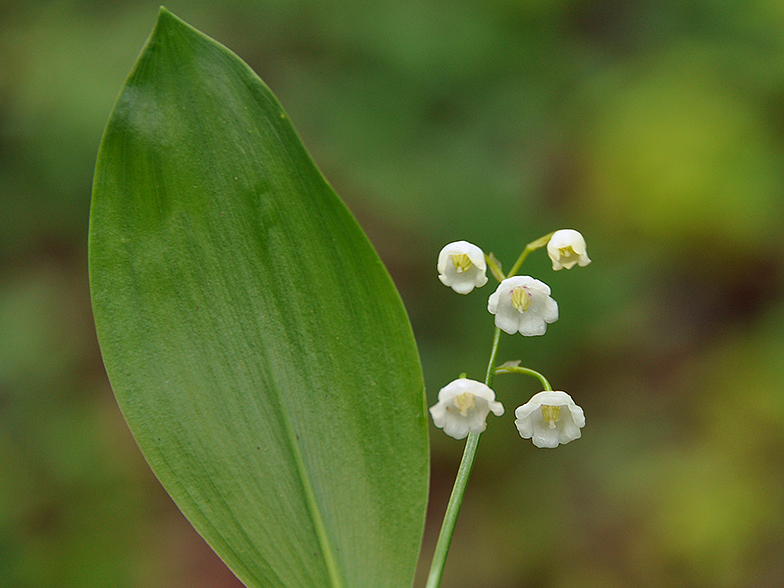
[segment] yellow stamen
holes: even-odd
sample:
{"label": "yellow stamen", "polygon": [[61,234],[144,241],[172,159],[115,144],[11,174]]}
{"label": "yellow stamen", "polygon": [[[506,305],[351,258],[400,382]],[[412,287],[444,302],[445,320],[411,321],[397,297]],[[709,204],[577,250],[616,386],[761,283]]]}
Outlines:
{"label": "yellow stamen", "polygon": [[511,297],[512,304],[516,310],[521,313],[525,312],[529,307],[531,300],[531,296],[525,288],[521,286],[517,286],[512,290]]}
{"label": "yellow stamen", "polygon": [[560,255],[563,258],[568,258],[576,254],[571,246],[566,246],[568,247],[561,248],[559,249]]}
{"label": "yellow stamen", "polygon": [[549,429],[556,429],[556,423],[560,419],[560,415],[561,407],[559,406],[546,405],[542,405],[541,409],[544,421],[549,423]]}
{"label": "yellow stamen", "polygon": [[455,406],[463,417],[467,416],[468,412],[475,407],[475,397],[471,392],[466,392],[459,395],[454,398],[454,404]]}
{"label": "yellow stamen", "polygon": [[450,257],[457,273],[462,273],[468,271],[472,265],[472,263],[467,254],[454,254]]}

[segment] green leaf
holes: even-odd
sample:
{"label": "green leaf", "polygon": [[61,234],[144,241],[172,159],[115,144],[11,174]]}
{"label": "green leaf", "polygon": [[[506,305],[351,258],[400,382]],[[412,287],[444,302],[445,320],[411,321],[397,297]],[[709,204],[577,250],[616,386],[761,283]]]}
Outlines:
{"label": "green leaf", "polygon": [[90,229],[90,277],[95,321],[105,365],[120,407],[150,466],[188,519],[243,582],[249,587],[398,587],[412,584],[424,523],[428,478],[428,445],[422,373],[410,325],[394,284],[361,229],[313,164],[277,100],[256,75],[234,54],[161,8],[157,24],[122,91],[107,126],[96,166]]}

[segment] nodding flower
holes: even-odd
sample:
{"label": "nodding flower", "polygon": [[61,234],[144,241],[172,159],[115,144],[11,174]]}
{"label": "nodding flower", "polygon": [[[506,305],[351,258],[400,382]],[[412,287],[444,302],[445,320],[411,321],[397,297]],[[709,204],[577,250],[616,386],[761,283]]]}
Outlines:
{"label": "nodding flower", "polygon": [[591,263],[586,250],[586,243],[584,238],[580,232],[572,229],[563,229],[554,232],[547,244],[547,251],[553,265],[553,270],[567,269],[571,269],[574,265],[585,266]]}
{"label": "nodding flower", "polygon": [[439,254],[437,268],[441,282],[461,294],[468,294],[476,287],[481,287],[487,283],[488,279],[486,275],[486,263],[484,253],[479,247],[465,241],[458,241],[446,245]]}
{"label": "nodding flower", "polygon": [[550,297],[550,288],[544,283],[529,276],[516,276],[503,280],[488,300],[488,311],[495,316],[495,325],[510,335],[518,332],[525,336],[532,336],[543,335],[546,331],[546,324],[555,322],[558,318],[558,306],[556,301]]}
{"label": "nodding flower", "polygon": [[542,448],[554,448],[561,444],[565,444],[581,437],[581,428],[585,426],[585,418],[583,409],[575,404],[572,398],[563,391],[544,391],[536,394],[526,403],[515,410],[515,424],[521,436],[525,439],[532,439],[534,446]]}
{"label": "nodding flower", "polygon": [[504,408],[502,404],[495,400],[495,392],[483,383],[465,378],[460,378],[453,381],[439,391],[437,403],[429,409],[435,426],[444,430],[446,434],[456,439],[463,439],[470,433],[480,433],[485,430],[487,415],[491,412],[497,416],[503,416]]}

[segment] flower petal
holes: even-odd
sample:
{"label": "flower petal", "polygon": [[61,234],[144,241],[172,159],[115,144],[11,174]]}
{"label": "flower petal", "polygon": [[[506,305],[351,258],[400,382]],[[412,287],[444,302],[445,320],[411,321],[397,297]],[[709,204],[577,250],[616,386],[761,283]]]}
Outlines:
{"label": "flower petal", "polygon": [[[535,446],[543,448],[553,448],[581,437],[581,429],[586,424],[583,409],[576,405],[570,396],[564,392],[558,391],[544,391],[534,395],[528,402],[515,410],[515,424],[522,438],[530,438]],[[560,407],[558,411],[549,410],[543,412],[542,407]],[[549,415],[545,421],[545,412]]]}
{"label": "flower petal", "polygon": [[485,430],[487,415],[491,412],[497,416],[503,415],[504,408],[502,404],[495,400],[495,392],[483,383],[465,378],[459,378],[441,389],[438,395],[438,403],[432,406],[429,410],[435,426],[443,429],[446,434],[456,439],[463,439],[470,433],[480,433]]}
{"label": "flower petal", "polygon": [[554,232],[547,244],[547,251],[553,266],[553,270],[557,271],[561,269],[570,269],[576,265],[585,266],[592,262],[587,254],[587,249],[585,240],[581,233],[573,229],[563,229]]}
{"label": "flower petal", "polygon": [[558,304],[549,296],[550,288],[544,283],[529,276],[513,276],[502,281],[488,300],[488,311],[495,316],[495,323],[497,327],[509,334],[520,333],[526,336],[532,336],[543,335],[546,331],[546,324],[554,322],[558,319]]}
{"label": "flower petal", "polygon": [[486,274],[486,263],[483,251],[477,246],[465,241],[456,241],[445,246],[439,254],[437,266],[440,281],[460,294],[468,294],[476,287],[480,287],[486,284],[488,280]]}

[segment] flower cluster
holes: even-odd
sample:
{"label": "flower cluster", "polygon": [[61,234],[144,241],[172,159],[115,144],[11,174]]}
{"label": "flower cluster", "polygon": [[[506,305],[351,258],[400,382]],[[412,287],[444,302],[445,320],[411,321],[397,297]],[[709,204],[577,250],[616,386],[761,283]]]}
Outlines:
{"label": "flower cluster", "polygon": [[[486,271],[489,267],[500,283],[488,300],[487,309],[493,315],[496,328],[510,335],[538,336],[546,334],[547,325],[559,320],[559,308],[546,284],[530,276],[514,275],[529,252],[545,246],[554,270],[571,269],[576,265],[583,267],[591,263],[583,236],[574,229],[563,229],[532,242],[525,249],[509,274],[505,276],[492,254],[488,256],[477,246],[465,241],[449,243],[440,252],[437,265],[440,282],[461,294],[467,294],[487,283]],[[536,394],[526,403],[515,410],[515,424],[522,438],[531,440],[536,447],[553,448],[579,438],[585,423],[584,412],[565,391],[553,391],[545,378],[533,370],[519,367],[519,362],[510,362],[496,369],[492,362],[488,373],[522,373],[540,378],[546,389]],[[434,424],[454,439],[462,439],[472,433],[477,434],[485,431],[487,414],[503,415],[504,407],[495,397],[495,393],[487,384],[461,377],[440,390],[437,403],[430,410]],[[496,346],[491,356],[495,358]]]}

